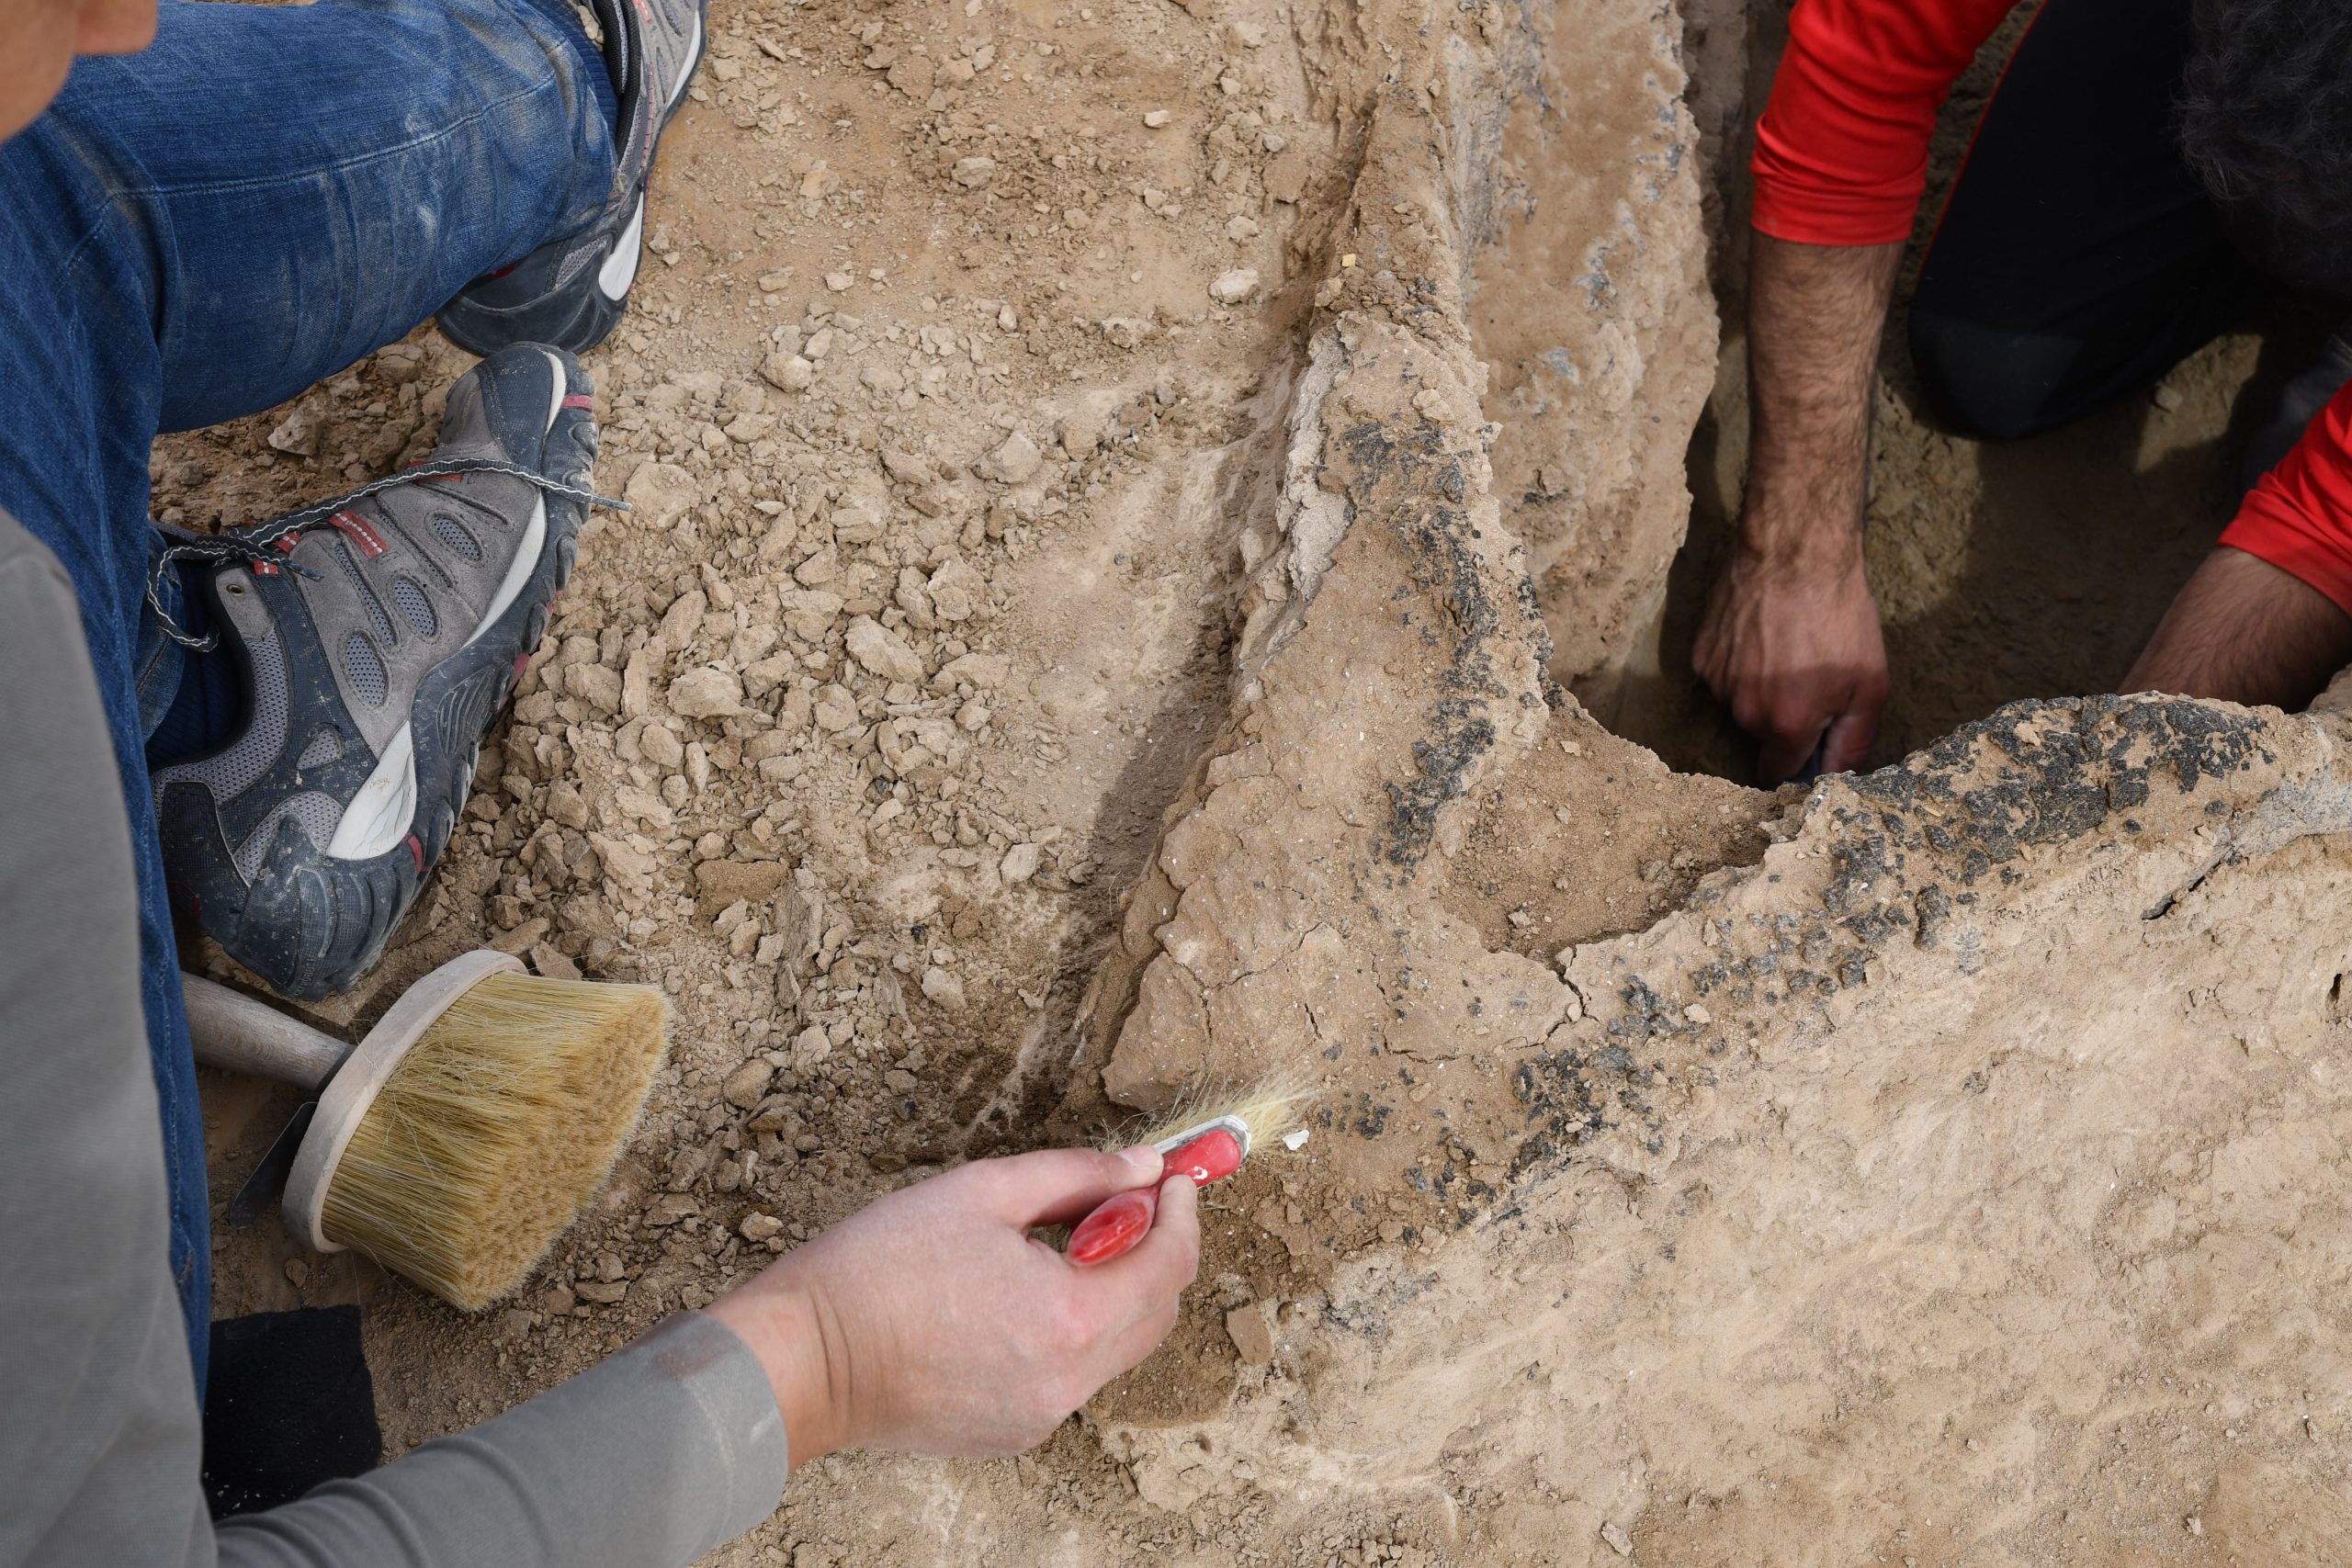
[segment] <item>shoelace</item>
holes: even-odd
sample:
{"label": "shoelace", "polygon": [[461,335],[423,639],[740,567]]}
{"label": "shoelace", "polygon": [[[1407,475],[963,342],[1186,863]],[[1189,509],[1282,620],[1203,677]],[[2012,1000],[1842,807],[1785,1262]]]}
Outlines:
{"label": "shoelace", "polygon": [[178,626],[164,607],[161,589],[165,577],[179,562],[269,564],[316,581],[318,572],[292,562],[277,547],[287,537],[326,524],[329,518],[354,502],[381,491],[414,481],[472,473],[494,473],[527,480],[544,491],[621,513],[633,510],[628,502],[560,482],[520,465],[485,458],[426,461],[253,527],[175,540],[159,554],[149,572],[145,598],[164,635],[192,651],[210,651],[218,643],[218,631],[198,637]]}

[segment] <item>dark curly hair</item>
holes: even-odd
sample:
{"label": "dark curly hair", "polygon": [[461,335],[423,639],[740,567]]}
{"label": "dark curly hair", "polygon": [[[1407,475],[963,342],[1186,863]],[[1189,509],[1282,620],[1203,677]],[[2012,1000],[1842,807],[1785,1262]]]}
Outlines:
{"label": "dark curly hair", "polygon": [[2188,164],[2222,208],[2233,234],[2252,258],[2284,282],[2352,298],[2352,4],[2345,0],[2197,0],[2195,41],[2186,72],[2179,106],[2180,140]]}

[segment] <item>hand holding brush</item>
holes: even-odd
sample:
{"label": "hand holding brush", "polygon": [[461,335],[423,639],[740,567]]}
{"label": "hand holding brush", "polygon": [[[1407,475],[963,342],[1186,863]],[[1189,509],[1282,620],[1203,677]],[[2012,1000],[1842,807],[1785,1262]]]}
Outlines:
{"label": "hand holding brush", "polygon": [[[1105,1382],[1142,1361],[1176,1323],[1181,1295],[1198,1268],[1199,1240],[1192,1183],[1166,1174],[1151,1148],[1120,1150],[1056,1149],[967,1164],[895,1192],[786,1254],[752,1281],[702,1310],[733,1328],[766,1366],[789,1434],[792,1464],[842,1448],[883,1448],[977,1458],[1014,1452],[1041,1441]],[[1069,1224],[1111,1196],[1139,1190],[1157,1191],[1159,1222],[1138,1247],[1114,1266],[1080,1268],[1030,1234],[1035,1228]]]}
{"label": "hand holding brush", "polygon": [[[1279,1140],[1295,1148],[1306,1139],[1297,1113],[1306,1091],[1288,1087],[1267,1087],[1220,1098],[1194,1095],[1180,1101],[1171,1130],[1164,1128],[1143,1140],[1163,1156],[1169,1175],[1184,1175],[1195,1189],[1233,1176],[1251,1151]],[[1154,1226],[1159,1191],[1144,1189],[1116,1194],[1091,1211],[1072,1229],[1066,1253],[1073,1264],[1091,1266],[1108,1262],[1132,1250]]]}

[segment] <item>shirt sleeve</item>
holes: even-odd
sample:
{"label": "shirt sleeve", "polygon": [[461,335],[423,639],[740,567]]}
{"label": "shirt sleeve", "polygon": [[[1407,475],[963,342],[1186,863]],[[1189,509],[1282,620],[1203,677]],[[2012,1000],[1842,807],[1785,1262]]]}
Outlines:
{"label": "shirt sleeve", "polygon": [[354,1480],[328,1483],[291,1505],[224,1521],[217,1535],[220,1568],[630,1568],[689,1563],[767,1517],[778,1505],[788,1464],[782,1422],[767,1377],[748,1348],[722,1323],[699,1314],[681,1314],[571,1381],[469,1430],[424,1444],[394,1463]]}
{"label": "shirt sleeve", "polygon": [[2346,385],[2313,418],[2294,448],[2249,491],[2219,543],[2249,553],[2299,578],[2352,615],[2352,384]]}
{"label": "shirt sleeve", "polygon": [[2018,0],[1800,0],[1790,20],[1790,39],[1757,131],[1752,226],[1775,238],[1804,243],[1856,246],[1896,243],[1907,238],[1925,186],[1928,148],[1938,115],[1954,82]]}

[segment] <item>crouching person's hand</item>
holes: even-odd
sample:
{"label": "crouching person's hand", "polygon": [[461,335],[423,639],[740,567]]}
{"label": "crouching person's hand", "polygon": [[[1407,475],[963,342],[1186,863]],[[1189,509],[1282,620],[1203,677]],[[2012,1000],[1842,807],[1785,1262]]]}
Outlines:
{"label": "crouching person's hand", "polygon": [[941,1455],[997,1456],[1035,1446],[1108,1380],[1140,1362],[1170,1331],[1198,1262],[1197,1198],[1190,1179],[1166,1181],[1152,1230],[1133,1252],[1108,1264],[1080,1269],[1026,1233],[1034,1226],[1072,1224],[1110,1194],[1158,1182],[1162,1162],[1150,1148],[1114,1155],[1063,1149],[974,1163],[891,1194],[785,1257],[753,1280],[705,1309],[743,1337],[767,1369],[786,1421],[793,1466],[841,1448],[876,1447]]}

